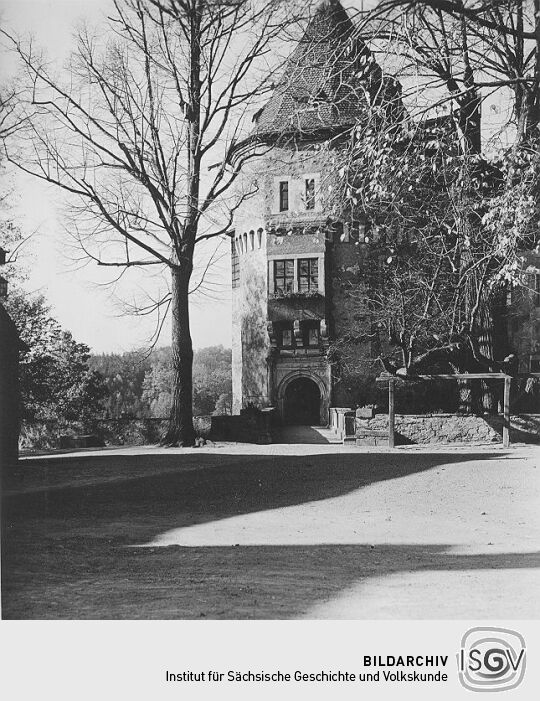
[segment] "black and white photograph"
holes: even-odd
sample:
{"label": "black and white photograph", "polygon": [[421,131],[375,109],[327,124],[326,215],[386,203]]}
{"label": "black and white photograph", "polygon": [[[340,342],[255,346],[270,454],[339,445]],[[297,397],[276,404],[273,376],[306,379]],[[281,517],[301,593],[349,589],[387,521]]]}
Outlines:
{"label": "black and white photograph", "polygon": [[[518,624],[540,618],[540,0],[2,0],[0,4],[0,331],[1,627],[9,621],[265,621],[478,622],[462,628],[458,681],[471,691],[504,691],[522,683],[526,647]],[[457,649],[403,658],[384,648],[386,664],[436,693],[430,674],[445,672],[458,686]],[[382,684],[385,663],[366,648],[357,681]],[[347,676],[302,678],[228,679],[235,682],[349,683]],[[167,682],[227,683],[227,673],[177,679],[180,668],[167,671]],[[495,640],[504,654],[496,665],[488,662]],[[490,643],[482,669],[474,654]]]}

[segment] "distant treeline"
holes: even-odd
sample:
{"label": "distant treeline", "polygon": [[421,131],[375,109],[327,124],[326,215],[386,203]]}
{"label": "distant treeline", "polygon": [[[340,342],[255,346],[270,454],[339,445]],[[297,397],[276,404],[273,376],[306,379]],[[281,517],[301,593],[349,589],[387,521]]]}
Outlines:
{"label": "distant treeline", "polygon": [[[90,368],[98,372],[103,379],[106,389],[106,395],[102,402],[103,418],[167,418],[171,406],[172,368],[170,347],[154,349],[150,355],[139,352],[128,352],[121,354],[111,354],[91,355],[89,362]],[[194,402],[193,411],[196,416],[231,413],[232,378],[231,373],[231,350],[220,346],[212,346],[195,351],[193,369],[193,394]]]}

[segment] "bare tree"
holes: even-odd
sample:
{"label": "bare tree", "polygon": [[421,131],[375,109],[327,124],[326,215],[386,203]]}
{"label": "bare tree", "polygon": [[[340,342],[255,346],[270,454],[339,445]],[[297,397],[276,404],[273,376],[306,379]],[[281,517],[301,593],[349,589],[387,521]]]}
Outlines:
{"label": "bare tree", "polygon": [[192,367],[193,355],[188,298],[196,251],[201,243],[228,234],[234,213],[244,198],[253,192],[253,186],[238,187],[244,162],[258,153],[232,153],[244,127],[244,115],[271,87],[272,74],[269,54],[293,19],[290,6],[283,0],[261,3],[246,0],[114,0],[114,10],[104,40],[84,29],[77,34],[77,46],[64,79],[57,78],[33,46],[11,38],[27,76],[27,126],[24,143],[7,149],[7,157],[24,171],[59,187],[70,196],[72,223],[80,246],[98,265],[126,269],[162,265],[171,272],[170,294],[153,302],[150,307],[171,309],[174,380],[172,414],[164,442],[169,445],[193,445],[195,437],[192,418]]}

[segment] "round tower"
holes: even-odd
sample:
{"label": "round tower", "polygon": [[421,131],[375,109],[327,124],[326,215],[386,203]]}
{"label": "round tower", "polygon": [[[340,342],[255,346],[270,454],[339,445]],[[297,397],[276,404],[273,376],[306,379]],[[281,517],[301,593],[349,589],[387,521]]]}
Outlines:
{"label": "round tower", "polygon": [[235,214],[232,244],[233,352],[233,413],[251,405],[277,408],[282,419],[289,424],[326,424],[333,393],[331,364],[327,357],[329,333],[340,334],[336,316],[333,273],[335,261],[347,262],[356,255],[348,224],[340,219],[331,219],[325,205],[324,189],[329,170],[329,154],[344,143],[365,107],[367,97],[381,79],[380,71],[344,9],[337,0],[327,0],[318,7],[305,32],[286,64],[283,75],[266,105],[255,117],[255,130],[238,148],[258,149],[265,154],[250,161],[250,169],[257,186],[257,194],[245,201]]}

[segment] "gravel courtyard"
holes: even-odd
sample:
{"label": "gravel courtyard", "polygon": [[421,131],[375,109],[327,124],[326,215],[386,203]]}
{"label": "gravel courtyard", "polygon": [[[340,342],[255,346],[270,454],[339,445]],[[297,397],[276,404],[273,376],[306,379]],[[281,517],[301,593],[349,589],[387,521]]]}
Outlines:
{"label": "gravel courtyard", "polygon": [[540,616],[540,487],[538,447],[516,446],[504,451],[500,446],[379,449],[361,449],[333,444],[290,444],[266,446],[219,444],[192,450],[167,450],[156,448],[120,449],[23,459],[16,473],[4,476],[2,523],[2,617],[8,619],[66,618],[151,619],[289,619],[293,618],[416,619],[460,618],[491,619],[534,618]]}

